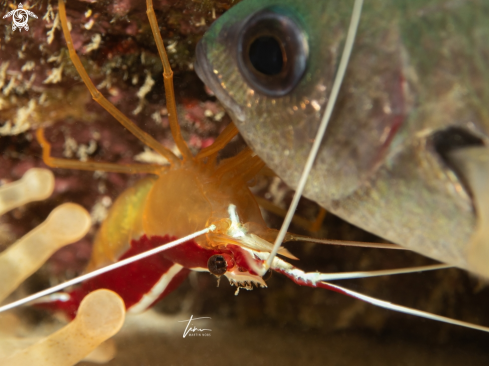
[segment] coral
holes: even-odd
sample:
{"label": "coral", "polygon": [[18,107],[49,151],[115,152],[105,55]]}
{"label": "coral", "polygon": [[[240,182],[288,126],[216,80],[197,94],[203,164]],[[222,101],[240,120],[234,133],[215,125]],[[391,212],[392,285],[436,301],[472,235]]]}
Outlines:
{"label": "coral", "polygon": [[[48,125],[67,119],[89,122],[100,117],[100,112],[84,106],[89,100],[89,95],[79,79],[66,51],[57,14],[57,5],[47,2],[37,2],[30,7],[26,2],[24,7],[37,14],[39,19],[31,18],[29,22],[30,30],[24,33],[12,31],[8,19],[4,20],[5,34],[0,46],[0,135],[16,135],[39,125]],[[85,7],[67,5],[72,28],[75,49],[82,55],[89,73],[101,90],[109,93],[113,102],[130,101],[123,111],[132,116],[145,112],[136,121],[142,123],[147,115],[153,115],[161,110],[161,95],[157,95],[161,86],[161,65],[157,56],[146,14],[144,2],[127,0],[110,4],[93,3]],[[155,6],[159,19],[163,36],[169,46],[170,60],[178,78],[193,76],[192,83],[196,82],[193,72],[193,51],[198,40],[216,17],[232,5],[233,0],[219,1],[187,2],[175,1],[156,2]],[[202,100],[203,91],[199,93],[186,93],[185,100]],[[0,12],[5,13],[17,4],[4,1],[0,6]]]}

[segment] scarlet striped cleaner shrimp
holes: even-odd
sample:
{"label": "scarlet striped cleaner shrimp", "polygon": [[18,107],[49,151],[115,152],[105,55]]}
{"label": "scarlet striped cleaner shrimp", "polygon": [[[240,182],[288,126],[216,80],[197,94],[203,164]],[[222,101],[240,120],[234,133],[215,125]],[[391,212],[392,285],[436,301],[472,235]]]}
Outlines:
{"label": "scarlet striped cleaner shrimp", "polygon": [[[308,316],[304,314],[303,316]],[[324,308],[323,309],[324,311]],[[306,312],[307,312],[307,311],[306,310]],[[161,361],[161,360],[160,359],[160,361]]]}

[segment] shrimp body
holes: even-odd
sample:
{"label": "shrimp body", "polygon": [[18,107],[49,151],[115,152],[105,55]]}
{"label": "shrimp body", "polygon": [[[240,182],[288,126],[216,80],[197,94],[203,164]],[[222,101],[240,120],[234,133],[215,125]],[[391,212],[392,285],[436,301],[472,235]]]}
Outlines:
{"label": "shrimp body", "polygon": [[[87,270],[90,271],[143,252],[187,235],[212,222],[216,223],[229,221],[229,205],[236,207],[235,212],[245,223],[253,223],[254,228],[266,228],[258,206],[246,184],[235,175],[240,173],[234,169],[216,178],[217,167],[212,160],[209,164],[190,161],[174,169],[163,170],[160,176],[143,179],[134,186],[127,189],[115,202],[96,236],[92,257]],[[216,254],[226,259],[226,274],[231,281],[236,278],[236,285],[245,287],[252,283],[266,286],[263,281],[252,268],[250,255],[239,246],[239,242],[231,239],[236,245],[227,245],[223,237],[214,239],[215,234],[196,239],[156,255],[89,280],[70,293],[55,297],[55,301],[41,306],[60,309],[66,312],[70,317],[74,317],[81,301],[89,293],[100,288],[110,289],[118,293],[125,302],[127,309],[133,312],[144,311],[173,290],[185,279],[190,270],[207,271],[209,259]]]}
{"label": "shrimp body", "polygon": [[[96,237],[92,258],[88,267],[88,271],[99,268],[188,235],[209,226],[214,230],[201,237],[130,266],[89,280],[69,294],[60,294],[43,301],[41,306],[61,309],[73,318],[82,299],[90,292],[100,288],[110,289],[118,293],[124,301],[127,309],[134,312],[143,311],[167,294],[183,280],[190,270],[208,271],[217,276],[225,275],[231,283],[239,288],[252,289],[252,285],[267,287],[261,276],[268,268],[265,262],[274,246],[270,243],[277,237],[274,230],[268,229],[261,215],[258,205],[246,184],[251,179],[264,167],[264,162],[247,147],[236,156],[218,162],[218,153],[238,132],[232,123],[225,128],[212,145],[193,156],[181,134],[176,111],[173,87],[173,75],[159,31],[151,0],[147,1],[147,11],[164,70],[163,76],[167,98],[167,106],[171,131],[177,147],[182,154],[180,158],[134,124],[97,90],[73,48],[64,2],[58,2],[60,19],[72,62],[95,100],[145,144],[159,153],[169,161],[169,166],[133,164],[115,164],[90,161],[86,162],[52,157],[50,144],[45,137],[43,129],[37,130],[37,137],[43,149],[43,159],[46,164],[55,168],[98,170],[127,173],[149,173],[156,177],[146,178],[124,192],[116,201]],[[295,259],[286,249],[282,248],[278,253]]]}
{"label": "shrimp body", "polygon": [[[156,178],[148,178],[140,181],[135,186],[128,189],[118,198],[111,209],[96,238],[94,246],[94,251],[89,268],[94,269],[113,262],[129,249],[132,240],[136,240],[145,234],[149,237],[160,236],[183,237],[209,224],[211,217],[215,220],[223,219],[228,217],[228,207],[231,203],[236,205],[239,216],[246,222],[250,221],[265,225],[257,204],[247,186],[243,183],[231,185],[227,185],[227,180],[220,182],[213,178],[212,172],[205,172],[206,165],[189,164],[179,168],[166,171]],[[198,239],[200,246],[211,248],[211,244],[202,239]]]}

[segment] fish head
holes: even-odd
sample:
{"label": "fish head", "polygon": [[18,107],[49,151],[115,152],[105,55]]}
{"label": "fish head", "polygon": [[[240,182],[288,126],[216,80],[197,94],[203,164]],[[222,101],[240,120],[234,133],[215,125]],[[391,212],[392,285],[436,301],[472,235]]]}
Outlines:
{"label": "fish head", "polygon": [[[480,14],[489,14],[489,5],[474,7],[460,2],[447,8],[446,2],[436,0],[428,4],[413,2],[391,2],[376,0],[364,4],[355,43],[333,113],[303,195],[346,220],[364,229],[425,255],[481,274],[468,260],[470,242],[480,217],[477,207],[485,205],[475,201],[474,184],[450,155],[453,151],[476,147],[485,148],[489,143],[489,83],[485,82],[487,71],[480,57],[489,53],[489,44],[480,37],[487,28]],[[291,188],[296,187],[328,101],[345,42],[354,1],[272,0],[245,0],[233,7],[213,24],[197,47],[196,71],[225,107],[248,144]]]}

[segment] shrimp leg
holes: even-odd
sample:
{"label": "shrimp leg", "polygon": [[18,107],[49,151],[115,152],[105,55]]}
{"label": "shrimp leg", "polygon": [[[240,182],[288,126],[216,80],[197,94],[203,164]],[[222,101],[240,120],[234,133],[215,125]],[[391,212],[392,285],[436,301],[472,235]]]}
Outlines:
{"label": "shrimp leg", "polygon": [[42,157],[45,164],[51,167],[56,168],[77,169],[81,170],[113,172],[130,174],[145,173],[150,173],[157,174],[163,167],[159,165],[141,164],[126,164],[104,163],[85,161],[87,162],[70,159],[55,158],[50,155],[51,145],[44,136],[44,128],[39,128],[36,132],[37,139],[41,146],[43,151]]}
{"label": "shrimp leg", "polygon": [[[135,136],[146,145],[165,157],[172,165],[179,165],[180,161],[176,155],[148,134],[142,130],[132,121],[128,118],[99,92],[91,80],[81,62],[73,46],[72,38],[68,26],[68,21],[66,15],[65,5],[63,0],[59,0],[58,4],[59,8],[59,16],[65,38],[71,59],[80,76],[91,94],[94,100],[115,118],[120,123],[126,128]],[[72,164],[74,161],[65,161],[63,166],[68,168],[91,170],[99,170],[98,168],[86,166],[85,168],[82,168],[83,164]]]}
{"label": "shrimp leg", "polygon": [[153,34],[164,70],[163,75],[166,96],[166,100],[169,122],[174,140],[184,159],[191,159],[193,157],[185,141],[182,137],[177,115],[175,96],[173,82],[173,74],[159,29],[153,6],[152,0],[146,0],[147,8],[147,13]]}

